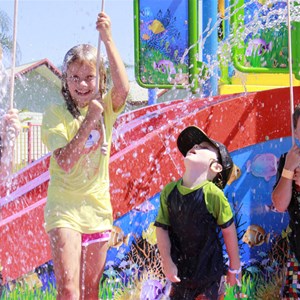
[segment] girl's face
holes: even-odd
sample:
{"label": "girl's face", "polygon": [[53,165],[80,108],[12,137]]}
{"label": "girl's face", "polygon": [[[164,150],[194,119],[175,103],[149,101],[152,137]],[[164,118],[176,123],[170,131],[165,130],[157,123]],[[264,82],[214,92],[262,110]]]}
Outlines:
{"label": "girl's face", "polygon": [[82,108],[88,105],[90,101],[95,96],[96,86],[96,72],[95,67],[89,64],[84,62],[74,61],[69,66],[67,72],[67,78],[66,78],[69,90],[72,98],[75,102],[78,107]]}

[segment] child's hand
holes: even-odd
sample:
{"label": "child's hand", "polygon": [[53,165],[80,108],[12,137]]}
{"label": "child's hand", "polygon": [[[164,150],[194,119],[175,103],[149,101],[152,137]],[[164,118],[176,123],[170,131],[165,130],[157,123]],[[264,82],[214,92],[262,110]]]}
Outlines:
{"label": "child's hand", "polygon": [[94,115],[98,116],[98,118],[100,118],[99,116],[103,113],[104,109],[103,106],[103,102],[98,100],[99,99],[95,99],[91,100],[91,101],[89,105],[89,111],[91,111],[95,114]]}
{"label": "child's hand", "polygon": [[99,121],[104,110],[103,105],[104,107],[104,103],[100,100],[98,99],[94,99],[90,101],[89,104],[88,110],[87,117],[90,121],[94,122],[95,125],[99,123],[97,122]]}
{"label": "child's hand", "polygon": [[237,285],[240,286],[241,282],[241,271],[239,274],[233,273],[229,271],[228,270],[226,280],[227,284],[229,284],[231,286]]}
{"label": "child's hand", "polygon": [[166,277],[172,282],[179,282],[181,281],[179,277],[177,276],[178,274],[178,270],[176,265],[174,264],[172,260],[170,262],[166,263],[163,264],[163,270]]}
{"label": "child's hand", "polygon": [[295,144],[289,151],[287,154],[286,159],[285,166],[284,166],[287,170],[294,171],[300,164],[300,148]]}
{"label": "child's hand", "polygon": [[97,30],[99,31],[101,35],[101,39],[104,43],[110,40],[111,40],[112,36],[111,29],[111,21],[108,15],[103,12],[102,12],[98,14],[96,25]]}

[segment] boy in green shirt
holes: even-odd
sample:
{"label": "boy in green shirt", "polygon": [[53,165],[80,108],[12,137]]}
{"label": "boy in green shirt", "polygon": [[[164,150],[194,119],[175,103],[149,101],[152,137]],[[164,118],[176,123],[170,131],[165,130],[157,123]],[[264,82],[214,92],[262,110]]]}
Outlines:
{"label": "boy in green shirt", "polygon": [[200,129],[194,126],[189,126],[182,131],[177,140],[177,145],[184,158],[185,171],[182,178],[176,182],[172,182],[165,186],[161,194],[159,212],[155,223],[159,250],[161,255],[164,273],[172,283],[170,299],[175,300],[219,299],[223,298],[224,288],[222,278],[224,271],[222,248],[219,238],[218,229],[220,227],[223,235],[226,248],[229,258],[229,269],[227,275],[227,283],[231,285],[239,283],[241,276],[241,270],[236,230],[230,205],[222,190],[232,174],[233,163],[229,153],[224,145],[211,139]]}

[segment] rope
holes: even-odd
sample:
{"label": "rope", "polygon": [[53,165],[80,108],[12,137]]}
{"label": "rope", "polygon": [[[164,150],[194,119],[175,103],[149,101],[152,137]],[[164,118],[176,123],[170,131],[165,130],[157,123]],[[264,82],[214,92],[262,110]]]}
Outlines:
{"label": "rope", "polygon": [[[101,35],[99,31],[98,42],[97,56],[96,73],[96,83],[101,82],[101,74],[99,74],[100,65],[101,57]],[[103,136],[103,142],[101,148],[102,153],[106,156],[108,144],[107,141],[105,128],[103,116],[102,114],[100,117],[100,124]],[[102,0],[102,5],[101,12],[105,11],[104,10],[104,0]],[[97,84],[96,87],[96,93],[100,92],[99,91],[99,84]]]}
{"label": "rope", "polygon": [[295,144],[294,129],[293,121],[294,107],[294,102],[293,85],[293,81],[292,52],[292,48],[291,29],[291,24],[290,5],[290,0],[288,0],[287,3],[288,23],[288,55],[289,73],[290,93],[290,105],[291,123],[292,143],[293,146]]}
{"label": "rope", "polygon": [[[96,74],[96,81],[97,83],[99,79],[102,79],[100,78],[99,78],[101,74],[99,74],[100,63],[101,57],[101,35],[99,31],[98,42],[97,57]],[[104,10],[104,0],[102,0],[102,5],[101,12],[105,11]],[[96,91],[98,94],[99,90],[99,85],[97,85],[96,87]]]}
{"label": "rope", "polygon": [[18,0],[15,0],[14,3],[14,16],[13,35],[13,44],[12,61],[11,72],[10,91],[10,109],[13,109],[14,89],[15,75],[15,71],[16,53],[16,42],[17,24],[17,20],[18,4]]}

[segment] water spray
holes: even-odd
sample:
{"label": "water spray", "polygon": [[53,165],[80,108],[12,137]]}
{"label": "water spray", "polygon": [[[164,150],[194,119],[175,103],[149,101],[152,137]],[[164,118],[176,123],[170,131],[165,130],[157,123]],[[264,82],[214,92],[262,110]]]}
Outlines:
{"label": "water spray", "polygon": [[[15,73],[16,55],[16,47],[17,41],[16,43],[17,24],[18,2],[18,0],[14,0],[14,12],[13,33],[13,39],[12,60],[11,70],[10,87],[10,96],[9,109],[12,110],[14,106],[13,104],[14,96]],[[9,170],[10,166],[13,166],[13,147],[15,142],[16,136],[16,130],[10,126],[10,127],[6,129],[4,128],[5,132],[7,130],[6,136],[7,134],[8,139],[5,139],[3,143],[6,148],[11,150],[11,158],[8,158],[3,162]]]}
{"label": "water spray", "polygon": [[[98,83],[100,79],[100,83],[101,81],[101,74],[99,74],[100,63],[101,59],[101,35],[99,31],[98,42],[97,56],[96,73],[96,83]],[[106,155],[107,153],[107,149],[108,145],[106,135],[105,127],[104,122],[103,116],[101,113],[100,120],[100,124],[103,136],[103,142],[101,147],[101,151],[103,155]],[[102,4],[101,11],[102,13],[104,10],[104,0],[102,0]],[[99,91],[99,84],[96,84],[96,95]],[[101,96],[102,98],[102,94],[101,92]]]}
{"label": "water spray", "polygon": [[18,4],[18,0],[15,0],[14,3],[14,15],[13,34],[13,42],[12,61],[11,72],[10,91],[10,109],[13,109],[14,88],[15,69],[16,55],[16,40],[17,24],[17,20]]}

